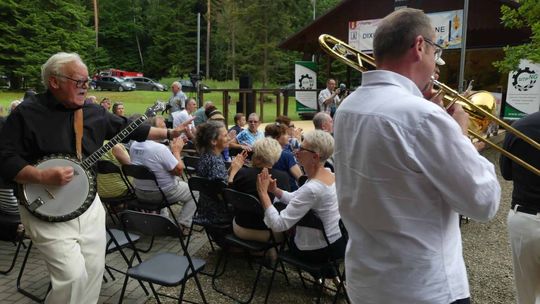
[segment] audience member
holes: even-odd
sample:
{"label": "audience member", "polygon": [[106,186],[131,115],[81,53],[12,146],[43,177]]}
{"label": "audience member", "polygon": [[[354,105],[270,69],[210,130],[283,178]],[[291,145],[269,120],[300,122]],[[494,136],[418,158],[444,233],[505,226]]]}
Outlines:
{"label": "audience member", "polygon": [[[289,177],[285,172],[271,168],[277,161],[282,153],[282,148],[278,142],[271,138],[267,137],[263,139],[258,140],[254,143],[251,167],[242,167],[234,177],[232,184],[230,186],[232,189],[258,197],[257,187],[256,183],[258,174],[265,168],[267,168],[272,177],[277,181],[277,188],[289,190]],[[263,217],[252,213],[235,212],[235,216],[233,220],[233,230],[235,235],[241,239],[259,241],[263,242],[268,241],[270,236],[268,232],[267,227],[264,223]],[[281,233],[275,233],[276,240],[281,240]],[[271,253],[273,260],[275,257],[275,251]],[[271,202],[274,196],[271,192],[270,196]]]}
{"label": "audience member", "polygon": [[[170,108],[170,112],[171,114],[177,111],[184,109],[187,97],[183,91],[182,93],[182,85],[177,81],[176,81],[172,83],[171,87],[172,95],[169,99],[168,104]],[[169,120],[172,121],[172,115]]]}
{"label": "audience member", "polygon": [[104,97],[100,103],[100,105],[108,111],[109,111],[111,107],[111,103],[109,98],[105,97],[105,99]]}
{"label": "audience member", "polygon": [[242,132],[246,123],[246,119],[244,114],[242,113],[236,113],[234,117],[234,123],[235,125],[229,129],[229,132],[233,130],[238,134]]}
{"label": "audience member", "polygon": [[314,128],[318,130],[322,130],[331,134],[333,134],[333,119],[328,113],[324,112],[318,112],[313,118],[313,120]]}
{"label": "audience member", "polygon": [[124,117],[125,112],[124,114],[125,108],[123,102],[115,102],[112,107],[112,113],[118,116]]}
{"label": "audience member", "polygon": [[[127,194],[128,190],[125,183],[122,178],[119,174],[98,174],[97,179],[98,193],[101,198],[110,198],[122,196]],[[113,148],[103,155],[101,159],[111,162],[117,166],[126,165],[131,163],[130,156],[123,144],[119,143],[114,146]],[[104,144],[105,144],[109,141],[105,141]]]}
{"label": "audience member", "polygon": [[289,142],[286,146],[285,149],[289,150],[291,153],[295,151],[298,147],[300,144],[301,140],[302,128],[295,128],[295,126],[292,121],[289,117],[284,115],[279,115],[281,116],[276,117],[276,122],[284,125],[287,126],[287,132],[289,136]]}
{"label": "audience member", "polygon": [[[147,166],[155,175],[159,186],[165,195],[168,202],[171,203],[181,202],[183,206],[177,220],[182,225],[184,235],[188,233],[191,226],[192,218],[196,210],[196,205],[190,193],[188,184],[181,180],[184,165],[181,159],[181,153],[184,143],[181,138],[176,138],[170,144],[170,150],[167,146],[152,140],[147,140],[143,142],[133,142],[130,147],[130,153],[133,164]],[[153,181],[134,179],[134,185],[137,197],[143,201],[156,202],[160,202],[162,198],[162,194]],[[149,119],[150,125],[154,127],[163,126],[164,122],[162,117],[153,117]]]}
{"label": "audience member", "polygon": [[[171,113],[173,120],[173,128],[181,124],[187,120],[193,118],[191,114],[196,110],[196,102],[194,98],[190,98],[186,101],[185,108],[182,110]],[[193,121],[186,130],[186,135],[189,140],[193,139],[195,135],[195,127]]]}
{"label": "audience member", "polygon": [[225,124],[225,119],[223,115],[220,110],[215,109],[210,111],[210,109],[207,109],[205,112],[206,116],[208,117],[207,121],[213,120],[214,121],[220,121]]}
{"label": "audience member", "polygon": [[194,123],[196,127],[200,124],[201,124],[207,121],[207,117],[205,113],[206,110],[210,108],[209,107],[213,106],[213,102],[212,101],[209,101],[205,102],[204,106],[196,110],[194,114],[193,115],[195,118]]}
{"label": "audience member", "polygon": [[96,96],[88,96],[85,101],[85,104],[97,104],[97,100]]}
{"label": "audience member", "polygon": [[[276,232],[286,231],[290,229],[312,209],[321,220],[325,228],[326,235],[331,244],[328,248],[325,238],[317,231],[310,228],[298,226],[294,235],[294,239],[288,243],[293,254],[310,262],[322,262],[327,261],[328,257],[343,258],[347,241],[342,235],[339,226],[340,215],[338,209],[335,181],[335,176],[323,166],[326,160],[333,152],[334,141],[331,135],[320,130],[308,131],[304,136],[304,140],[296,154],[308,177],[307,182],[294,192],[287,192],[277,186],[277,182],[271,176],[266,168],[258,175],[257,184],[258,193],[265,212],[264,221],[266,225]],[[286,203],[286,208],[280,212],[273,206],[269,193],[273,193],[280,201]],[[335,275],[328,272],[328,276],[334,277]]]}
{"label": "audience member", "polygon": [[[243,165],[246,157],[246,153],[239,154],[231,163],[229,175],[227,172],[221,153],[229,140],[227,135],[227,131],[223,123],[216,121],[209,121],[198,126],[197,129],[195,143],[196,148],[200,155],[198,166],[196,172],[198,176],[208,179],[224,183],[224,186],[233,181],[234,177]],[[199,220],[211,225],[206,228],[207,232],[216,243],[221,247],[228,247],[223,237],[227,234],[232,232],[232,211],[226,207],[223,203],[214,201],[201,193],[197,211]],[[218,226],[224,228],[217,228]]]}
{"label": "audience member", "polygon": [[287,173],[289,177],[289,185],[290,191],[296,191],[298,188],[297,181],[302,175],[302,171],[295,158],[292,152],[285,148],[289,143],[289,136],[287,132],[288,127],[282,124],[278,123],[274,123],[266,126],[265,129],[265,136],[270,137],[278,141],[282,148],[279,160],[275,164],[274,162],[273,168]]}
{"label": "audience member", "polygon": [[264,133],[258,130],[259,124],[260,126],[260,121],[259,117],[257,113],[251,113],[248,117],[248,124],[249,122],[248,128],[242,131],[237,135],[235,139],[230,142],[230,148],[240,149],[244,150],[251,151],[254,143],[257,139],[261,139],[264,137]]}
{"label": "audience member", "polygon": [[21,103],[21,100],[13,100],[10,104],[10,108],[9,113],[13,112],[17,106]]}

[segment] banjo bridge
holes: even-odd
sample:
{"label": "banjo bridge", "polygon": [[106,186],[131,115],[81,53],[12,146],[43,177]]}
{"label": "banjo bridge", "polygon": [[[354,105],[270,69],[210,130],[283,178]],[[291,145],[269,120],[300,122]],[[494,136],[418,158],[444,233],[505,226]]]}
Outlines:
{"label": "banjo bridge", "polygon": [[28,208],[30,211],[34,211],[38,208],[42,206],[45,202],[40,198],[42,197],[39,197],[32,202],[33,203],[28,204]]}

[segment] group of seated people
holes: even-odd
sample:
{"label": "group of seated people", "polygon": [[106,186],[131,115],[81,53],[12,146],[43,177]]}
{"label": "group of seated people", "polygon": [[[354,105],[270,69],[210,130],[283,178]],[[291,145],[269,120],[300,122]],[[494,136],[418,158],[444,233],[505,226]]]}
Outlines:
{"label": "group of seated people", "polygon": [[[269,241],[269,227],[277,241],[285,240],[284,233],[291,230],[311,209],[321,220],[331,245],[328,249],[323,234],[310,228],[298,227],[290,238],[289,248],[309,261],[318,262],[327,260],[329,255],[333,257],[343,257],[347,242],[339,227],[340,216],[338,209],[334,173],[324,166],[333,154],[334,143],[331,131],[315,130],[301,134],[301,130],[296,129],[288,117],[278,117],[277,121],[266,126],[264,132],[259,130],[260,120],[256,112],[248,116],[248,128],[244,129],[245,117],[242,113],[235,116],[235,126],[227,131],[222,114],[215,119],[209,119],[194,126],[189,136],[176,138],[167,145],[155,141],[135,142],[130,144],[128,154],[126,149],[116,148],[107,157],[115,156],[118,164],[132,163],[147,166],[156,176],[159,184],[169,202],[181,202],[183,206],[177,217],[186,234],[196,212],[206,216],[209,222],[222,223],[224,217],[217,218],[217,213],[230,211],[209,212],[198,209],[190,193],[188,184],[180,178],[184,167],[181,156],[183,146],[191,140],[199,159],[196,176],[220,182],[225,186],[257,197],[264,210],[264,217],[234,212],[234,217],[229,217],[228,229],[206,230],[219,246],[228,247],[222,237],[228,233],[233,233],[238,237],[246,240]],[[161,195],[154,184],[136,180],[133,184],[138,198],[150,201],[160,199]],[[164,117],[157,116],[150,119],[152,126],[165,128]],[[204,105],[206,115],[216,111],[215,106]],[[224,151],[235,149],[239,151],[232,159]],[[298,182],[302,175],[307,176],[307,181],[299,187]],[[186,103],[188,117],[195,111]],[[275,251],[270,251],[268,259],[275,260]],[[100,187],[100,196],[109,195]],[[279,209],[274,206],[277,201],[281,203]],[[98,185],[102,184],[98,178]]]}

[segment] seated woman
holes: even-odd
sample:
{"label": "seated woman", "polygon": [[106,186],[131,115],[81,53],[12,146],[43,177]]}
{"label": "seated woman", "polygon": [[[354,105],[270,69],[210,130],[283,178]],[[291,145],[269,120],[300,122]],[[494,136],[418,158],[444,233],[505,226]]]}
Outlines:
{"label": "seated woman", "polygon": [[[229,140],[227,135],[227,131],[224,124],[218,121],[211,121],[198,125],[195,140],[195,146],[200,156],[196,173],[200,177],[206,178],[212,180],[223,182],[224,186],[233,181],[234,177],[243,165],[247,153],[238,154],[231,164],[229,173],[227,170],[221,153]],[[232,223],[232,214],[224,205],[214,201],[203,194],[200,194],[197,209],[197,218],[207,224],[206,231],[220,247],[226,247],[223,239],[226,234],[231,232],[232,229],[228,229]]]}
{"label": "seated woman", "polygon": [[265,127],[265,136],[269,136],[278,141],[282,148],[282,151],[279,159],[273,166],[274,169],[280,170],[286,172],[289,176],[289,187],[291,191],[296,191],[298,188],[297,181],[302,174],[302,172],[292,152],[285,147],[289,144],[289,136],[287,132],[289,126],[279,123],[273,123],[275,124],[270,124]]}
{"label": "seated woman", "polygon": [[[256,182],[258,175],[265,167],[276,181],[279,188],[284,189],[289,189],[289,179],[287,174],[281,170],[272,169],[273,164],[278,160],[282,152],[282,148],[278,142],[271,138],[265,138],[255,142],[253,146],[252,167],[242,167],[235,176],[233,182],[230,186],[232,189],[258,197]],[[233,222],[233,230],[235,235],[241,239],[265,242],[269,240],[269,233],[266,226],[263,221],[263,217],[250,213],[235,212],[235,216]],[[277,241],[282,239],[281,233],[273,235]],[[270,193],[270,199],[272,200],[274,195]]]}
{"label": "seated woman", "polygon": [[[347,241],[342,235],[339,226],[340,217],[338,207],[334,174],[323,166],[325,161],[333,152],[334,141],[331,135],[318,129],[305,133],[303,141],[296,155],[300,163],[305,169],[308,179],[298,190],[292,193],[284,191],[276,186],[276,182],[265,169],[258,175],[257,186],[258,193],[265,212],[264,223],[274,231],[279,232],[288,230],[296,224],[308,211],[313,210],[323,223],[330,246],[328,247],[323,235],[318,231],[304,227],[297,227],[294,240],[289,243],[291,249],[294,254],[303,257],[306,261],[317,262],[322,262],[327,260],[329,256],[336,258],[343,258]],[[286,208],[279,213],[273,205],[268,192],[272,193],[285,204],[287,204]]]}

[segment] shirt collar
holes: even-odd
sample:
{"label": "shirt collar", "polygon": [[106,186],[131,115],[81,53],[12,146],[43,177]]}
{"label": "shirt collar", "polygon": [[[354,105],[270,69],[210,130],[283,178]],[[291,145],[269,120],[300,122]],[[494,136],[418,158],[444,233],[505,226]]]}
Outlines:
{"label": "shirt collar", "polygon": [[362,86],[392,85],[397,86],[418,97],[422,97],[423,96],[420,90],[412,80],[400,74],[396,73],[392,71],[384,70],[376,70],[372,71],[368,71],[363,73],[362,82]]}
{"label": "shirt collar", "polygon": [[56,109],[61,111],[72,112],[78,109],[69,109],[67,108],[58,100],[55,97],[48,89],[43,95],[42,93],[43,98],[41,98],[43,101],[44,105],[50,108],[55,109]]}

